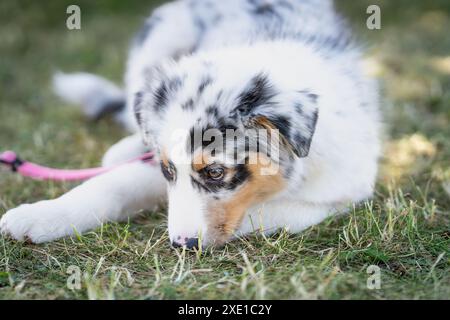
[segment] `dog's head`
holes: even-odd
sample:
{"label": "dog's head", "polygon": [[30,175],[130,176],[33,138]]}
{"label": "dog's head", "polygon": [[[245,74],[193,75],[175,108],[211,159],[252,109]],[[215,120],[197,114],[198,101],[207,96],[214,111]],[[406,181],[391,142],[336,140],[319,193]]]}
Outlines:
{"label": "dog's head", "polygon": [[145,86],[135,95],[135,111],[144,139],[158,150],[162,171],[168,183],[168,225],[170,239],[174,245],[196,246],[199,240],[204,245],[220,245],[227,241],[239,227],[248,209],[274,197],[286,187],[293,172],[298,173],[298,159],[308,155],[318,116],[316,104],[317,96],[301,88],[290,87],[272,76],[270,72],[248,66],[234,71],[225,65],[208,61],[187,58],[177,63],[169,63],[149,71]]}

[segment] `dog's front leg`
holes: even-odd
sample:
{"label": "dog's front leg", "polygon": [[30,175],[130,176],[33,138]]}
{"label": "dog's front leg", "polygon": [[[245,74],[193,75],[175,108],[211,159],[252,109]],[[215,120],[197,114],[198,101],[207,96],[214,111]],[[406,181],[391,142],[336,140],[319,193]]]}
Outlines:
{"label": "dog's front leg", "polygon": [[5,213],[0,219],[0,230],[2,234],[6,234],[17,240],[26,240],[36,243],[40,243],[71,235],[77,232],[81,233],[99,226],[104,222],[113,221],[122,221],[133,215],[141,209],[153,209],[165,198],[166,188],[165,182],[158,166],[139,162],[124,165],[112,171],[87,181],[57,199],[42,201],[32,204],[24,204]]}

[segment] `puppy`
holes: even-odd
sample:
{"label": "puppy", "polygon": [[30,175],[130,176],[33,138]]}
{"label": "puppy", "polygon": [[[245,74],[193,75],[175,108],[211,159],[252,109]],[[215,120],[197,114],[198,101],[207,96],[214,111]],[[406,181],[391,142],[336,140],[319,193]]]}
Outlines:
{"label": "puppy", "polygon": [[180,0],[163,5],[155,10],[136,37],[130,50],[124,91],[105,80],[90,74],[60,74],[55,77],[55,89],[65,100],[82,105],[87,114],[95,118],[113,110],[116,117],[133,134],[115,145],[104,155],[103,166],[117,164],[153,149],[161,166],[140,163],[130,163],[85,182],[57,199],[22,205],[7,212],[0,220],[0,231],[16,239],[40,243],[92,229],[108,221],[125,221],[142,209],[152,210],[160,203],[168,202],[168,225],[170,241],[175,246],[193,247],[222,244],[231,239],[257,230],[269,234],[281,228],[299,232],[372,195],[377,171],[377,160],[380,153],[378,95],[376,84],[362,73],[360,51],[353,43],[346,23],[335,11],[330,0]]}

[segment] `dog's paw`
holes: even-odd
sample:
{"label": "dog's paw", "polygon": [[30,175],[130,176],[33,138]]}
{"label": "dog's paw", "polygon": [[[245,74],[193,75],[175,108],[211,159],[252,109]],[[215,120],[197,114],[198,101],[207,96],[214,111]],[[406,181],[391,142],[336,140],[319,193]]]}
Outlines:
{"label": "dog's paw", "polygon": [[0,218],[0,230],[1,234],[11,237],[16,240],[34,243],[41,243],[50,241],[63,236],[68,235],[72,231],[70,226],[63,217],[63,212],[59,206],[51,201],[43,201],[33,204],[24,204],[8,211]]}

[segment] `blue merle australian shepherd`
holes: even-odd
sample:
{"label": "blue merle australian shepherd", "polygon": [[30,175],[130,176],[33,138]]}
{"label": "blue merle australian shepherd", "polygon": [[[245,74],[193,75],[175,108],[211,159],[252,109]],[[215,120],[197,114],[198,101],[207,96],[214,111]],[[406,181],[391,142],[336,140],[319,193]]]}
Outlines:
{"label": "blue merle australian shepherd", "polygon": [[159,165],[132,162],[89,180],[58,198],[20,206],[7,212],[0,221],[0,231],[16,239],[40,243],[92,229],[107,221],[125,221],[143,209],[154,210],[159,204],[167,204],[169,237],[172,245],[192,248],[211,245],[219,246],[232,239],[257,231],[269,234],[283,228],[293,232],[299,232],[371,196],[373,192],[380,149],[380,122],[377,85],[362,71],[360,50],[354,45],[346,23],[336,12],[331,0],[179,0],[162,5],[154,11],[134,40],[129,53],[124,90],[97,76],[84,73],[55,75],[55,91],[67,101],[81,105],[88,116],[98,117],[108,111],[133,134],[113,145],[103,158],[103,166],[118,164],[152,150]]}

